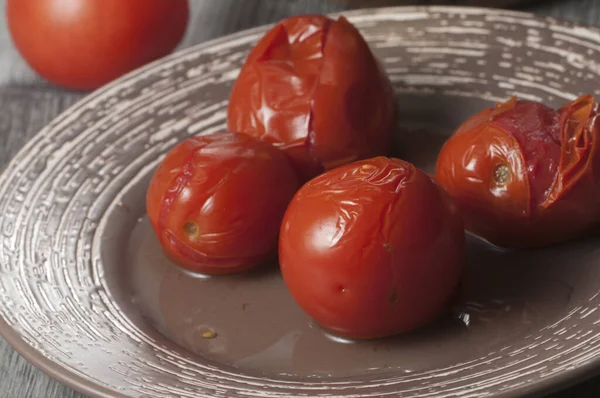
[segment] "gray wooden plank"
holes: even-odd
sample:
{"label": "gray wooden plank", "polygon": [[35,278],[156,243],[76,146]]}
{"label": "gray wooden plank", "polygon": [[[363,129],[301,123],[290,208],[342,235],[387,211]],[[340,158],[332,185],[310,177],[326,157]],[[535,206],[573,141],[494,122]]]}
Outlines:
{"label": "gray wooden plank", "polygon": [[53,398],[57,397],[64,398],[83,398],[84,396],[59,383],[48,377],[32,366],[5,344],[0,344],[0,396],[4,398]]}
{"label": "gray wooden plank", "polygon": [[[33,72],[19,56],[10,41],[4,18],[0,18],[0,168],[40,129],[63,110],[80,98],[82,94],[67,92],[51,86],[38,77]],[[343,0],[191,0],[192,14],[190,25],[181,47],[185,47],[246,28],[274,22],[289,15],[340,11],[345,8]],[[84,396],[55,381],[32,366],[13,350],[0,337],[0,398],[80,398]],[[592,25],[600,26],[600,0],[566,0],[553,2],[543,1],[523,8],[524,10]],[[600,377],[577,385],[565,391],[552,395],[547,398],[588,397],[600,397]],[[4,0],[0,0],[0,9],[4,9]],[[359,0],[350,3],[354,6],[361,4]]]}

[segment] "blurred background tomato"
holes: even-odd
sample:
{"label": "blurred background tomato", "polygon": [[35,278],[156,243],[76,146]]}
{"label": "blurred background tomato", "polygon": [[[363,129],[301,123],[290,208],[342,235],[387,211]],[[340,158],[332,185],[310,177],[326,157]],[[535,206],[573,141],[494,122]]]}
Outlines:
{"label": "blurred background tomato", "polygon": [[[0,0],[0,7],[6,11],[4,19],[0,21],[0,84],[11,82],[40,84],[40,74],[60,87],[81,90],[93,89],[132,69],[176,50],[236,31],[277,21],[291,15],[336,12],[358,8],[403,5],[428,5],[435,4],[514,8],[535,12],[539,14],[557,16],[591,24],[600,19],[595,0],[322,0],[126,0]],[[77,62],[66,66],[70,53]],[[66,42],[69,32],[73,32],[73,43]],[[144,5],[143,12],[133,12],[140,4]]]}

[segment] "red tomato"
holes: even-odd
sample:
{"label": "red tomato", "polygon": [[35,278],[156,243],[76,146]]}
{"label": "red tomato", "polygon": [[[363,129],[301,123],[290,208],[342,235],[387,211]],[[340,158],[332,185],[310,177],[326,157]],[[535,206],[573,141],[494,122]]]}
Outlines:
{"label": "red tomato", "polygon": [[284,218],[280,235],[279,253],[282,273],[286,284],[297,303],[324,328],[342,336],[353,338],[377,338],[411,330],[432,320],[449,301],[458,283],[461,274],[465,243],[462,221],[450,198],[430,177],[407,162],[383,157],[379,157],[342,166],[327,172],[306,183],[297,193],[290,204]]}
{"label": "red tomato", "polygon": [[600,154],[598,106],[591,96],[584,96],[556,111],[538,103],[513,99],[492,109],[487,109],[465,122],[445,144],[439,155],[436,174],[438,180],[456,200],[469,230],[500,246],[531,247],[553,244],[578,236],[600,221]]}
{"label": "red tomato", "polygon": [[189,138],[170,151],[155,172],[147,193],[147,213],[155,231],[167,255],[179,265],[193,271],[211,274],[223,274],[241,271],[256,266],[274,254],[280,225],[284,212],[298,185],[294,170],[281,152],[269,144],[243,134],[221,133],[212,135]]}
{"label": "red tomato", "polygon": [[36,72],[53,83],[67,88],[81,90],[94,89],[136,68],[170,53],[181,40],[186,30],[189,13],[187,0],[7,0],[6,9],[9,30],[17,48],[25,59]]}
{"label": "red tomato", "polygon": [[388,150],[395,123],[395,101],[393,88],[385,72],[374,57],[358,30],[343,17],[335,21],[323,16],[300,16],[283,20],[264,36],[249,55],[232,90],[228,112],[228,126],[230,130],[251,134],[284,149],[292,160],[302,179],[306,180],[330,168],[359,159],[383,154]]}

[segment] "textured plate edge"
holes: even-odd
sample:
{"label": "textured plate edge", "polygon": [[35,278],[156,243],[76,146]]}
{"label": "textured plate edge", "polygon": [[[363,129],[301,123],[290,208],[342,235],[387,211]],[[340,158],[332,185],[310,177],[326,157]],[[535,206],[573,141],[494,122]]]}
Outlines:
{"label": "textured plate edge", "polygon": [[32,346],[25,341],[14,329],[10,327],[2,317],[0,317],[0,335],[13,349],[33,366],[41,371],[48,376],[81,393],[92,398],[132,398],[119,393],[115,393],[114,390],[101,386],[96,383],[92,383],[83,377],[78,375],[70,369],[64,366],[60,365],[43,355]]}

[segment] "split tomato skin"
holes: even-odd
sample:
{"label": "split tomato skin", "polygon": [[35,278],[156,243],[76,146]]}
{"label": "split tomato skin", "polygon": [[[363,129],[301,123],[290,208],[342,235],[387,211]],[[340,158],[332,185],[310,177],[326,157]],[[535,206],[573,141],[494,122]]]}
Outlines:
{"label": "split tomato skin", "polygon": [[598,105],[591,96],[583,96],[556,111],[541,104],[513,99],[494,108],[484,110],[467,121],[446,142],[439,155],[436,170],[436,178],[455,200],[461,210],[467,229],[496,245],[508,247],[539,247],[563,242],[581,235],[600,222],[600,155]]}
{"label": "split tomato skin", "polygon": [[271,145],[243,134],[231,133],[219,133],[189,138],[173,148],[166,156],[153,175],[147,194],[147,212],[154,230],[167,256],[180,266],[195,272],[209,274],[228,274],[243,271],[259,265],[275,255],[279,230],[286,207],[299,186],[295,172],[284,155]]}
{"label": "split tomato skin", "polygon": [[343,337],[363,339],[384,337],[412,330],[433,320],[445,308],[459,281],[463,264],[465,239],[462,221],[456,207],[450,198],[430,177],[407,162],[393,158],[377,157],[334,168],[306,183],[297,193],[290,204],[284,218],[280,235],[279,253],[282,275],[291,295],[303,310],[325,329]]}
{"label": "split tomato skin", "polygon": [[95,89],[134,69],[168,54],[177,46],[186,31],[189,15],[189,0],[7,0],[6,5],[7,22],[14,44],[24,58],[37,73],[54,84],[74,90],[90,90]]}
{"label": "split tomato skin", "polygon": [[265,34],[249,55],[232,89],[228,111],[228,128],[255,136],[279,147],[290,157],[301,179],[305,181],[328,169],[356,160],[384,154],[389,149],[395,124],[396,110],[394,91],[387,75],[356,28],[343,17],[335,21],[319,14],[286,18]]}

